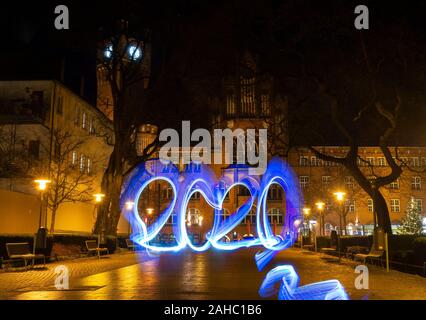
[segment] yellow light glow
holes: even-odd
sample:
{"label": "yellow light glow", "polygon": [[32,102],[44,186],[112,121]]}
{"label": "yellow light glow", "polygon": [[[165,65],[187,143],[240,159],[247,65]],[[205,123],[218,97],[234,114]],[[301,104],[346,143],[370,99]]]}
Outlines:
{"label": "yellow light glow", "polygon": [[146,210],[149,215],[153,214],[154,210],[153,208],[147,208]]}
{"label": "yellow light glow", "polygon": [[37,189],[42,191],[46,189],[48,184],[51,183],[51,180],[43,179],[38,179],[33,181],[36,183],[37,183]]}
{"label": "yellow light glow", "polygon": [[308,215],[309,214],[311,209],[309,208],[305,208],[307,207],[303,208],[303,211],[305,215]]}
{"label": "yellow light glow", "polygon": [[325,205],[326,204],[322,202],[318,202],[314,204],[317,206],[318,210],[323,210]]}
{"label": "yellow light glow", "polygon": [[100,203],[102,200],[104,196],[105,198],[105,194],[99,193],[93,195],[95,199],[95,202]]}
{"label": "yellow light glow", "polygon": [[202,226],[203,216],[199,216],[198,218],[198,222],[199,226]]}
{"label": "yellow light glow", "polygon": [[344,192],[337,191],[339,192],[335,192],[334,195],[335,195],[337,200],[339,201],[343,201],[345,197],[346,193]]}
{"label": "yellow light glow", "polygon": [[128,210],[132,210],[134,206],[134,202],[132,201],[127,201],[125,204],[126,209]]}

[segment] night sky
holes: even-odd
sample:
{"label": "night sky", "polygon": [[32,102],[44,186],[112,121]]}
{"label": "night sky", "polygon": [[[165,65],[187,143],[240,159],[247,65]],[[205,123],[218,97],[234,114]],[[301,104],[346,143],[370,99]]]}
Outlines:
{"label": "night sky", "polygon": [[[321,139],[308,141],[328,144],[341,143],[331,125],[326,102],[318,96],[314,79],[323,80],[339,99],[342,120],[350,122],[361,106],[368,104],[371,98],[371,78],[361,46],[361,37],[366,47],[370,66],[375,72],[374,78],[377,84],[377,96],[391,108],[395,102],[395,91],[402,97],[402,108],[396,142],[402,144],[426,145],[426,135],[423,123],[426,118],[426,2],[419,0],[395,3],[387,1],[238,1],[122,1],[34,1],[23,3],[16,1],[9,5],[2,1],[0,6],[1,24],[0,30],[3,41],[1,56],[1,79],[58,79],[61,61],[65,61],[65,84],[78,92],[81,76],[85,78],[85,98],[94,103],[96,94],[95,72],[97,43],[109,32],[117,19],[124,18],[136,32],[148,28],[152,31],[153,59],[153,84],[157,70],[165,64],[170,71],[168,79],[157,89],[167,91],[167,98],[154,102],[178,115],[197,110],[205,97],[213,94],[220,86],[220,78],[232,72],[236,56],[247,50],[254,54],[260,71],[272,74],[276,80],[276,89],[281,95],[289,97],[291,121],[295,126],[292,130],[297,143],[306,143],[297,137],[306,136],[303,132],[312,131],[311,137],[321,136]],[[363,144],[375,144],[377,131],[382,121],[372,114],[355,127]],[[354,9],[357,4],[367,4],[370,10],[370,30],[358,31],[353,27]],[[70,30],[55,30],[54,25],[54,6],[66,4],[70,12]]]}

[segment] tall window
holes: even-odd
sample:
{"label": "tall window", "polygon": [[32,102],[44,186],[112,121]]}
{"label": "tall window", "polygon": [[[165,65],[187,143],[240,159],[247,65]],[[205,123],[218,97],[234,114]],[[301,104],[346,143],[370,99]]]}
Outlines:
{"label": "tall window", "polygon": [[177,222],[177,216],[176,212],[173,211],[169,217],[169,219],[168,219],[166,224],[171,225],[175,225]]}
{"label": "tall window", "polygon": [[372,199],[368,199],[367,201],[368,211],[370,212],[374,212],[374,206],[373,201]]}
{"label": "tall window", "polygon": [[201,212],[196,208],[189,208],[187,212],[187,213],[186,221],[188,225],[194,224],[198,226],[201,222],[202,217],[200,220],[201,214]]}
{"label": "tall window", "polygon": [[254,208],[252,208],[249,213],[243,220],[242,224],[246,224],[250,222],[250,224],[256,224],[256,209]]}
{"label": "tall window", "polygon": [[380,166],[386,166],[386,161],[384,157],[378,157],[377,160],[377,165]]}
{"label": "tall window", "polygon": [[302,188],[306,188],[308,186],[309,182],[309,176],[301,176],[299,177],[300,183],[300,187]]}
{"label": "tall window", "polygon": [[83,129],[86,129],[87,127],[87,116],[86,112],[83,111],[82,114],[82,121],[81,125]]}
{"label": "tall window", "polygon": [[163,189],[163,198],[167,200],[171,199],[173,196],[173,189],[170,187],[166,187],[168,188]]}
{"label": "tall window", "polygon": [[248,78],[242,77],[241,80],[241,101],[242,115],[245,116],[253,116],[256,114],[255,101],[255,79],[253,78]]}
{"label": "tall window", "polygon": [[94,118],[92,115],[89,120],[89,132],[90,134],[94,134],[95,133]]}
{"label": "tall window", "polygon": [[87,161],[87,174],[91,174],[92,172],[92,161],[88,156]]}
{"label": "tall window", "polygon": [[270,114],[270,106],[269,95],[267,94],[262,94],[261,97],[261,114],[264,116],[269,116]]}
{"label": "tall window", "polygon": [[281,187],[278,185],[274,184],[272,185],[271,185],[268,191],[268,197],[267,195],[268,200],[280,200],[282,199],[282,195],[281,191],[282,191]]}
{"label": "tall window", "polygon": [[200,194],[199,192],[195,192],[191,197],[190,200],[200,200]]}
{"label": "tall window", "polygon": [[345,176],[345,186],[350,189],[353,189],[354,185],[354,178],[351,176]]}
{"label": "tall window", "polygon": [[82,154],[81,153],[80,160],[80,172],[82,172],[82,174],[85,170],[86,163],[85,159],[86,159],[84,155]]}
{"label": "tall window", "polygon": [[308,166],[309,164],[309,158],[306,156],[300,156],[299,163],[300,161],[300,166]]}
{"label": "tall window", "polygon": [[399,179],[398,179],[394,181],[389,184],[389,188],[392,190],[398,190],[399,188]]}
{"label": "tall window", "polygon": [[77,153],[78,152],[74,151],[72,153],[72,158],[71,162],[72,160],[72,165],[76,165],[77,163]]}
{"label": "tall window", "polygon": [[268,213],[268,217],[269,223],[273,224],[282,225],[283,223],[283,215],[280,209],[278,208],[272,208]]}
{"label": "tall window", "polygon": [[419,157],[412,157],[410,160],[410,166],[415,167],[421,166],[420,165]]}
{"label": "tall window", "polygon": [[415,202],[416,209],[420,211],[421,214],[423,210],[422,202],[422,199],[414,199],[414,204]]}
{"label": "tall window", "polygon": [[345,209],[350,213],[356,212],[355,211],[355,200],[353,200],[347,199],[345,202]]}
{"label": "tall window", "polygon": [[391,211],[397,213],[401,212],[400,211],[400,200],[398,199],[390,199],[390,203]]}
{"label": "tall window", "polygon": [[316,156],[311,156],[311,166],[321,166],[322,164],[322,160],[317,158]]}
{"label": "tall window", "polygon": [[325,185],[329,185],[331,181],[331,176],[322,176],[322,184]]}
{"label": "tall window", "polygon": [[412,179],[412,189],[415,190],[420,190],[421,188],[421,177],[419,176],[413,176]]}
{"label": "tall window", "polygon": [[375,158],[373,157],[366,157],[366,161],[367,161],[369,165],[374,166],[375,164]]}
{"label": "tall window", "polygon": [[235,95],[228,95],[227,98],[226,110],[226,114],[229,116],[234,116],[236,112],[235,99]]}

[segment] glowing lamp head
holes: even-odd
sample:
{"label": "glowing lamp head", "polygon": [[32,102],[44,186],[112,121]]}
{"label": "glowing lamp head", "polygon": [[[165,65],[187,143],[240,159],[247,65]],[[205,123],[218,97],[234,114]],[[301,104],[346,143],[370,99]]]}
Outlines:
{"label": "glowing lamp head", "polygon": [[311,209],[306,207],[302,209],[304,210],[303,211],[305,215],[309,215]]}
{"label": "glowing lamp head", "polygon": [[315,203],[315,204],[318,209],[318,210],[322,211],[324,209],[325,203],[321,202],[319,202]]}
{"label": "glowing lamp head", "polygon": [[132,201],[127,201],[125,204],[126,209],[128,210],[132,210],[134,206],[134,202]]}
{"label": "glowing lamp head", "polygon": [[345,197],[346,193],[344,192],[342,192],[338,191],[340,192],[335,192],[334,194],[337,200],[339,201],[343,201]]}
{"label": "glowing lamp head", "polygon": [[95,199],[95,202],[98,203],[102,202],[102,200],[105,196],[105,194],[99,193],[93,195]]}
{"label": "glowing lamp head", "polygon": [[36,183],[37,183],[37,189],[41,191],[47,190],[46,189],[48,184],[52,182],[50,180],[42,179],[38,179],[33,181]]}
{"label": "glowing lamp head", "polygon": [[152,215],[154,211],[154,209],[152,208],[147,208],[146,211],[148,215]]}
{"label": "glowing lamp head", "polygon": [[201,226],[202,226],[203,216],[199,216],[198,219],[198,225]]}

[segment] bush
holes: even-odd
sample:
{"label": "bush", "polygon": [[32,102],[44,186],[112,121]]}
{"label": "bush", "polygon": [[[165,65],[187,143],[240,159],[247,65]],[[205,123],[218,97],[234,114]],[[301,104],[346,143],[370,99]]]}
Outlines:
{"label": "bush", "polygon": [[317,236],[316,240],[317,242],[317,250],[320,250],[322,248],[329,248],[331,244],[331,240],[330,237],[326,236]]}
{"label": "bush", "polygon": [[425,261],[426,263],[426,238],[425,236],[421,236],[416,238],[413,243],[413,249],[414,259],[416,263],[417,264],[422,266]]}

